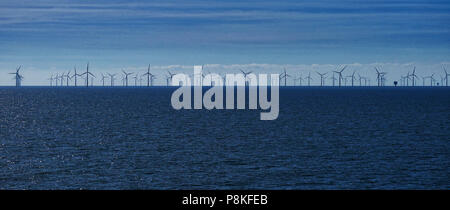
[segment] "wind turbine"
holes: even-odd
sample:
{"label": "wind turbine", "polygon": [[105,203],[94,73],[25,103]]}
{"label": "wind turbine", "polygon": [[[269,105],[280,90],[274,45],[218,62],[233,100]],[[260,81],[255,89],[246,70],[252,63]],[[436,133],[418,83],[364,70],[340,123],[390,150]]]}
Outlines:
{"label": "wind turbine", "polygon": [[412,86],[415,86],[415,78],[417,78],[417,75],[415,73],[416,68],[414,65],[414,68],[411,75],[410,75],[412,79]]}
{"label": "wind turbine", "polygon": [[[433,74],[430,76],[422,77],[425,79],[429,78],[430,80],[430,86],[433,86],[434,77],[433,79],[434,74]],[[424,82],[425,84],[425,81]]]}
{"label": "wind turbine", "polygon": [[279,75],[279,81],[282,81],[283,78],[285,78],[285,76],[283,72],[280,74]]}
{"label": "wind turbine", "polygon": [[450,74],[448,73],[447,73],[446,69],[442,64],[442,67],[445,73],[445,76],[446,86],[448,86],[448,77]]}
{"label": "wind turbine", "polygon": [[[387,73],[385,72],[380,72],[380,70],[376,67],[374,67],[377,73],[377,80],[378,86],[382,86],[383,85],[384,75]],[[408,74],[409,76],[409,73]]]}
{"label": "wind turbine", "polygon": [[401,76],[401,86],[407,86],[408,85],[409,75],[408,77],[409,74],[408,72],[408,75],[404,76]]}
{"label": "wind turbine", "polygon": [[62,87],[64,82],[64,78],[65,76],[63,72],[60,77],[60,86]]}
{"label": "wind turbine", "polygon": [[107,76],[106,76],[102,73],[101,72],[102,80],[101,78],[102,82],[102,86],[105,86],[105,78],[107,78]]}
{"label": "wind turbine", "polygon": [[310,82],[312,79],[310,75],[310,71],[308,75],[306,78],[308,81],[308,86],[310,86]]}
{"label": "wind turbine", "polygon": [[[167,71],[169,75],[168,77],[170,80],[171,83],[173,76],[176,74],[169,72],[171,71]],[[167,80],[167,86],[169,86],[169,80]],[[202,74],[202,79],[203,77],[203,72]]]}
{"label": "wind turbine", "polygon": [[156,79],[156,75],[154,75],[150,73],[150,86],[153,86],[153,81],[155,77]]}
{"label": "wind turbine", "polygon": [[[343,78],[342,76],[342,72],[346,69],[347,65],[346,65],[339,71],[333,71],[338,74],[339,78],[339,88],[341,86],[341,82]],[[333,76],[334,78],[334,75]]]}
{"label": "wind turbine", "polygon": [[354,86],[355,72],[354,70],[352,74],[353,75],[348,76],[351,78],[351,86],[353,87]]}
{"label": "wind turbine", "polygon": [[406,86],[409,86],[410,77],[411,77],[409,70],[406,76],[405,75],[406,82]]}
{"label": "wind turbine", "polygon": [[75,88],[77,85],[77,77],[82,75],[80,74],[78,74],[75,66],[74,69],[74,75],[71,76],[71,78],[74,77],[75,78],[74,83],[75,81]]}
{"label": "wind turbine", "polygon": [[58,77],[59,78],[58,72],[54,78],[55,82],[55,85],[57,88],[58,84],[58,79],[59,81]]}
{"label": "wind turbine", "polygon": [[90,86],[89,85],[89,75],[90,75],[95,78],[95,74],[94,76],[90,71],[89,73],[89,61],[87,64],[86,70],[87,71],[80,75],[85,75],[86,73],[86,87]]}
{"label": "wind turbine", "polygon": [[332,86],[335,86],[335,81],[337,80],[334,73],[336,72],[332,72],[332,77],[330,78],[332,81]]}
{"label": "wind turbine", "polygon": [[20,65],[17,69],[16,67],[16,72],[14,73],[10,73],[8,74],[12,74],[16,75],[14,77],[16,81],[16,87],[20,87],[21,86],[21,82],[24,77],[22,75],[21,76],[19,72],[21,68],[21,67]]}
{"label": "wind turbine", "polygon": [[134,77],[133,77],[135,81],[135,86],[137,86],[138,77],[138,73],[136,73]]}
{"label": "wind turbine", "polygon": [[70,71],[66,74],[65,78],[66,76],[66,86],[69,86],[69,80],[71,79],[69,75],[70,75],[71,71]]}
{"label": "wind turbine", "polygon": [[169,82],[171,78],[170,76],[166,75],[165,74],[166,82],[166,86],[169,86]]}
{"label": "wind turbine", "polygon": [[134,73],[131,73],[133,72],[128,73],[123,70],[121,71],[124,73],[125,77],[124,78],[126,87],[127,85],[128,87],[128,76]]}
{"label": "wind turbine", "polygon": [[53,75],[51,75],[51,77],[46,80],[49,80],[50,82],[50,87],[53,86]]}
{"label": "wind turbine", "polygon": [[359,86],[362,86],[362,81],[363,77],[360,77],[362,76],[358,73],[359,82]]}
{"label": "wind turbine", "polygon": [[385,74],[388,74],[385,72],[384,71],[381,77],[381,80],[382,86],[386,86],[385,85],[387,79],[385,78]]}
{"label": "wind turbine", "polygon": [[142,76],[144,75],[141,75],[139,79],[139,86],[142,86],[142,80],[143,82]]}
{"label": "wind turbine", "polygon": [[[251,74],[253,72],[251,71],[246,72],[241,69],[239,69],[242,73],[244,75],[245,83],[246,87],[248,83],[247,79],[247,75]],[[286,79],[285,81],[285,87],[286,85]]]}
{"label": "wind turbine", "polygon": [[324,80],[324,76],[328,73],[323,73],[315,72],[320,75],[320,81],[321,79],[320,84],[322,86],[323,86]]}
{"label": "wind turbine", "polygon": [[284,86],[288,85],[287,84],[287,77],[291,77],[291,75],[287,74],[285,67],[284,69],[283,67],[284,71],[284,76],[283,74],[284,82]]}
{"label": "wind turbine", "polygon": [[302,86],[302,82],[305,80],[301,77],[303,76],[301,74],[298,79],[299,79],[299,83],[301,87]]}
{"label": "wind turbine", "polygon": [[141,76],[147,76],[147,87],[151,86],[150,85],[150,82],[152,75],[150,72],[150,69],[151,67],[149,63],[148,67],[147,72]]}
{"label": "wind turbine", "polygon": [[107,73],[110,77],[110,81],[111,87],[114,86],[114,78],[116,74],[113,74]]}

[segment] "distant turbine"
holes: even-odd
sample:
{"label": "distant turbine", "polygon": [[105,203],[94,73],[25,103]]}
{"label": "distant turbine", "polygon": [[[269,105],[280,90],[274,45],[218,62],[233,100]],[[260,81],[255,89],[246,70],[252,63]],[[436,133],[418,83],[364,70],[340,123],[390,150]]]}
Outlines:
{"label": "distant turbine", "polygon": [[330,78],[332,81],[332,86],[335,86],[335,81],[337,80],[335,76],[335,72],[332,72],[332,77]]}
{"label": "distant turbine", "polygon": [[386,72],[380,72],[380,70],[376,67],[374,67],[377,73],[377,80],[378,86],[383,86],[383,83],[385,79],[384,78],[384,74],[385,76]]}
{"label": "distant turbine", "polygon": [[306,78],[308,81],[308,86],[310,86],[310,82],[312,79],[310,75],[310,71],[308,75]]}
{"label": "distant turbine", "polygon": [[128,86],[128,76],[134,73],[131,73],[133,72],[128,73],[123,70],[121,71],[124,73],[125,77],[124,76],[126,86]]}
{"label": "distant turbine", "polygon": [[135,81],[135,86],[137,86],[138,77],[138,73],[136,73],[134,77],[133,77]]}
{"label": "distant turbine", "polygon": [[[434,75],[433,73],[432,75],[424,77],[423,76],[424,80],[426,79],[430,79],[430,86],[433,86],[433,83],[435,79],[434,78],[433,79]],[[425,81],[424,82],[425,84]]]}
{"label": "distant turbine", "polygon": [[69,86],[69,80],[72,78],[69,76],[71,71],[70,71],[66,74],[65,78],[66,76],[66,86]]}
{"label": "distant turbine", "polygon": [[20,87],[21,86],[21,82],[24,77],[22,75],[21,76],[19,72],[21,68],[21,67],[20,65],[17,69],[16,67],[16,72],[14,73],[10,73],[8,74],[12,74],[16,75],[14,77],[16,81],[16,87]]}
{"label": "distant turbine", "polygon": [[75,66],[74,68],[74,74],[70,77],[72,78],[76,78],[74,80],[75,84],[74,84],[76,88],[77,84],[77,78],[78,76],[82,76],[82,75],[77,73],[77,70]]}
{"label": "distant turbine", "polygon": [[58,86],[58,79],[59,77],[58,72],[54,78],[55,82],[55,86]]}
{"label": "distant turbine", "polygon": [[323,73],[315,72],[320,75],[320,86],[323,86],[324,84],[324,76],[328,73]]}
{"label": "distant turbine", "polygon": [[[252,73],[252,71],[250,71],[246,72],[241,69],[239,69],[242,73],[244,75],[245,83],[246,87],[248,85],[247,76],[248,75]],[[286,82],[285,80],[285,84],[286,86]]]}
{"label": "distant turbine", "polygon": [[[89,75],[90,75],[95,78],[95,74],[94,76],[90,71],[89,73],[89,61],[87,64],[86,70],[87,71],[80,75],[85,75],[86,73],[86,87],[90,86],[89,85]],[[91,84],[92,86],[92,83]]]}
{"label": "distant turbine", "polygon": [[147,87],[149,87],[151,82],[150,82],[152,74],[150,72],[151,65],[149,63],[148,67],[147,72],[141,76],[147,76]]}
{"label": "distant turbine", "polygon": [[101,72],[102,80],[101,78],[102,82],[102,86],[105,86],[105,78],[107,78],[107,76],[106,76],[102,73]]}
{"label": "distant turbine", "polygon": [[108,73],[108,74],[110,77],[110,82],[111,86],[114,86],[114,78],[116,74],[112,74]]}
{"label": "distant turbine", "polygon": [[446,86],[448,86],[448,77],[450,74],[448,73],[447,72],[445,67],[443,65],[442,67],[445,73],[445,76]]}
{"label": "distant turbine", "polygon": [[47,79],[50,81],[50,87],[53,86],[53,76],[52,74],[50,78]]}
{"label": "distant turbine", "polygon": [[354,70],[351,76],[349,76],[351,79],[351,86],[353,87],[354,86],[355,72]]}
{"label": "distant turbine", "polygon": [[301,87],[302,86],[302,82],[305,80],[301,77],[303,76],[301,74],[298,79],[299,79],[299,83]]}
{"label": "distant turbine", "polygon": [[167,75],[165,76],[166,78],[166,86],[169,86],[169,82],[171,78],[171,77]]}
{"label": "distant turbine", "polygon": [[64,82],[64,78],[65,76],[63,72],[60,77],[60,86],[62,87]]}
{"label": "distant turbine", "polygon": [[167,86],[169,86],[169,80],[170,80],[171,83],[172,81],[172,79],[175,74],[170,72],[171,71],[167,71],[169,75],[168,77],[169,79],[168,81],[167,79]]}
{"label": "distant turbine", "polygon": [[280,79],[283,79],[284,77],[284,86],[287,86],[287,77],[291,77],[291,75],[287,74],[285,67],[284,69],[283,67],[284,71],[281,75],[280,73]]}
{"label": "distant turbine", "polygon": [[[339,71],[333,71],[338,74],[339,78],[339,88],[341,86],[341,82],[343,78],[342,76],[342,72],[346,69],[347,65],[345,66]],[[333,76],[334,78],[334,75]]]}
{"label": "distant turbine", "polygon": [[417,78],[417,74],[416,76],[415,71],[416,67],[414,65],[414,68],[412,74],[410,75],[412,80],[412,86],[415,86],[415,79]]}
{"label": "distant turbine", "polygon": [[360,77],[362,76],[358,73],[359,82],[359,86],[362,86],[362,81],[363,77]]}

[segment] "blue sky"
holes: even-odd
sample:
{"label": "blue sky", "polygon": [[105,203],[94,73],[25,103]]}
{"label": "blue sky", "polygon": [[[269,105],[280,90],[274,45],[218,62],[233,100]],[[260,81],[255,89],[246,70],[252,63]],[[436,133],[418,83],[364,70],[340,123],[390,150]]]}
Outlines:
{"label": "blue sky", "polygon": [[[447,65],[450,60],[450,1],[401,0],[395,1],[351,1],[343,0],[337,1],[325,0],[305,1],[283,0],[274,1],[260,0],[229,0],[225,1],[209,0],[135,1],[99,0],[93,1],[67,1],[55,0],[33,1],[1,0],[0,5],[0,73],[8,72],[20,64],[24,66],[24,72],[28,71],[28,81],[33,84],[40,84],[46,81],[39,75],[61,71],[67,71],[76,65],[80,66],[89,61],[100,71],[144,68],[149,62],[156,66],[207,64],[238,65],[255,64],[301,65],[356,64],[369,65],[380,64],[407,65],[414,64],[423,66],[422,71],[437,71],[442,63]],[[0,85],[11,84],[10,78],[1,76]]]}

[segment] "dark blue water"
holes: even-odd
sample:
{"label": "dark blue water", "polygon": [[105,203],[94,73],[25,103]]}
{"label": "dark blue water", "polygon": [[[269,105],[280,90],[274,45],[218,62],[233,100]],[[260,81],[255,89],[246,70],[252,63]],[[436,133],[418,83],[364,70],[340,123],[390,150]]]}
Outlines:
{"label": "dark blue water", "polygon": [[170,104],[170,96],[174,89],[164,88],[30,88],[2,88],[0,90],[0,189],[7,189],[450,189],[450,89],[440,88],[346,88],[282,88],[280,94],[280,115],[276,121],[259,121],[260,110],[173,110]]}

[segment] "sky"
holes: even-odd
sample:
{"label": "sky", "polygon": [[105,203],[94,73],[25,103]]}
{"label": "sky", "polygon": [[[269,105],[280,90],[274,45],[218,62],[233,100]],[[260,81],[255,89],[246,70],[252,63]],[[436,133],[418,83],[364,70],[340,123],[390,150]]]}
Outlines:
{"label": "sky", "polygon": [[1,0],[0,5],[0,86],[15,84],[9,73],[22,64],[24,78],[23,85],[47,85],[50,74],[66,72],[74,68],[83,69],[89,61],[93,73],[118,72],[122,69],[134,72],[144,72],[150,63],[158,76],[156,83],[164,84],[163,74],[168,70],[175,72],[192,71],[192,66],[205,64],[209,71],[237,72],[239,68],[263,72],[280,72],[285,67],[291,75],[306,75],[311,72],[316,78],[314,82],[320,82],[314,71],[329,72],[344,64],[349,64],[348,75],[355,71],[375,79],[374,66],[381,66],[393,81],[416,66],[419,77],[431,74],[442,74],[442,64],[450,70],[450,2],[435,0],[360,0],[313,0],[309,1],[287,0],[270,1],[266,0],[159,0],[155,1],[117,0],[45,0],[41,1]]}

